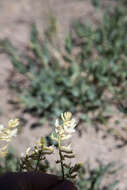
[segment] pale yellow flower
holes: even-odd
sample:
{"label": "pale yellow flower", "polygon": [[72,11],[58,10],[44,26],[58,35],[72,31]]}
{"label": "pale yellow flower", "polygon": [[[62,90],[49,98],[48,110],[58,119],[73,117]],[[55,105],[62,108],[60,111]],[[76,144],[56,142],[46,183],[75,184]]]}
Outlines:
{"label": "pale yellow flower", "polygon": [[[13,136],[14,137],[16,136],[18,131],[16,127],[19,125],[19,120],[17,119],[13,120],[10,120],[8,123],[8,127],[4,127],[3,125],[0,125],[0,139],[1,141],[10,142]],[[8,144],[4,145],[6,146],[0,148],[0,154],[1,156],[5,156],[7,154],[7,150]]]}
{"label": "pale yellow flower", "polygon": [[66,113],[62,113],[61,116],[62,120],[65,122],[70,120],[72,116],[72,113],[70,112],[64,112]]}
{"label": "pale yellow flower", "polygon": [[4,127],[1,123],[0,126],[0,133],[3,129]]}
{"label": "pale yellow flower", "polygon": [[19,126],[19,119],[15,118],[17,119],[13,119],[9,120],[8,124],[9,128],[14,128],[18,126]]}
{"label": "pale yellow flower", "polygon": [[[60,138],[62,141],[70,138],[71,136],[71,134],[66,134],[66,133],[63,126],[61,125],[59,125],[59,123],[58,118],[55,123],[56,128],[55,129],[56,134],[59,136],[60,136]],[[52,135],[53,138],[51,139],[58,141],[58,138],[56,138],[53,136]]]}

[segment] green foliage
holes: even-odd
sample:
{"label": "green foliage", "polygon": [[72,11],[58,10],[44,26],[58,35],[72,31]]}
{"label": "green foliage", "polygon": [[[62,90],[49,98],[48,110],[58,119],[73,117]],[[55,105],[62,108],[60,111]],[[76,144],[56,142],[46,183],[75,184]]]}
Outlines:
{"label": "green foliage", "polygon": [[17,157],[15,156],[15,152],[13,148],[10,147],[8,151],[8,153],[6,157],[4,158],[0,158],[0,174],[7,172],[14,172],[19,171],[19,161]]}
{"label": "green foliage", "polygon": [[106,174],[110,175],[116,172],[115,169],[113,172],[113,164],[110,164],[104,165],[101,163],[98,164],[100,165],[96,168],[91,170],[89,167],[87,169],[83,168],[80,169],[78,176],[77,183],[76,182],[78,190],[99,190],[103,189],[108,190],[113,190],[116,185],[118,182],[119,181],[115,181],[115,182],[111,184],[107,184],[106,186],[102,185],[102,181],[103,181]]}
{"label": "green foliage", "polygon": [[[49,42],[49,36],[42,40],[39,35],[35,25],[32,25],[30,42],[27,48],[20,55],[10,42],[7,40],[2,41],[1,44],[9,55],[15,70],[24,75],[27,83],[28,83],[28,87],[24,88],[23,84],[18,86],[20,93],[20,98],[25,107],[28,111],[34,112],[34,115],[39,115],[45,117],[49,116],[52,118],[57,115],[66,110],[70,110],[72,112],[82,112],[81,119],[87,120],[86,119],[88,111],[93,111],[99,108],[100,112],[105,109],[105,107],[109,105],[108,100],[105,95],[109,93],[113,99],[120,101],[127,96],[124,94],[127,87],[127,79],[126,81],[127,73],[127,43],[126,45],[127,37],[126,31],[127,29],[127,14],[126,8],[118,7],[106,12],[100,25],[95,27],[87,26],[79,21],[74,24],[71,32],[65,40],[65,51],[63,55]],[[65,64],[63,66],[56,54],[60,55],[62,60]],[[120,95],[122,91],[122,99]]]}

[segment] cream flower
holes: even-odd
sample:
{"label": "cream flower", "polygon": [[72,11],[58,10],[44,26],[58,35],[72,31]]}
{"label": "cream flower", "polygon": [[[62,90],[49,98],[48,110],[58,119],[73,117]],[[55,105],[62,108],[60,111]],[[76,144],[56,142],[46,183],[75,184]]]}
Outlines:
{"label": "cream flower", "polygon": [[4,127],[1,123],[0,126],[0,133],[3,129]]}
{"label": "cream flower", "polygon": [[56,138],[52,132],[51,137],[51,138],[56,141],[58,141],[58,136],[61,140],[62,141],[68,139],[72,137],[72,133],[76,132],[75,131],[75,129],[74,129],[77,124],[76,120],[75,119],[71,119],[72,115],[72,113],[70,112],[66,112],[61,114],[61,118],[63,122],[64,123],[60,124],[58,119],[56,119],[55,124],[55,131],[57,135],[57,136]]}
{"label": "cream flower", "polygon": [[[62,113],[61,116],[63,122],[60,126],[59,121],[60,120],[56,119],[55,124],[55,131],[58,136],[60,136],[60,139],[63,140],[69,139],[72,135],[71,134],[75,132],[75,129],[74,129],[77,124],[76,120],[75,119],[71,119],[72,115],[71,112],[64,112],[66,113]],[[55,139],[57,142],[58,138],[57,138],[52,135],[52,139]]]}
{"label": "cream flower", "polygon": [[67,133],[71,133],[70,134],[75,132],[75,129],[74,128],[76,127],[77,123],[75,119],[73,119],[68,122],[66,122],[63,124],[65,132]]}
{"label": "cream flower", "polygon": [[15,118],[17,119],[11,119],[8,123],[9,128],[14,128],[18,126],[19,124],[19,119]]}
{"label": "cream flower", "polygon": [[[0,139],[1,141],[5,141],[6,143],[11,141],[12,137],[15,137],[16,136],[18,131],[16,127],[19,125],[19,120],[17,119],[13,120],[10,120],[8,123],[8,127],[4,127],[3,125],[0,125]],[[8,144],[4,145],[6,146],[0,148],[0,155],[5,156],[7,154],[7,150]]]}
{"label": "cream flower", "polygon": [[70,112],[64,112],[66,113],[62,113],[61,116],[62,120],[65,122],[70,120],[72,116],[72,113]]}
{"label": "cream flower", "polygon": [[63,114],[61,114],[61,117],[63,121],[63,127],[65,131],[65,132],[70,134],[76,131],[75,130],[74,128],[76,127],[77,123],[75,119],[71,119],[72,115],[71,112],[66,112]]}

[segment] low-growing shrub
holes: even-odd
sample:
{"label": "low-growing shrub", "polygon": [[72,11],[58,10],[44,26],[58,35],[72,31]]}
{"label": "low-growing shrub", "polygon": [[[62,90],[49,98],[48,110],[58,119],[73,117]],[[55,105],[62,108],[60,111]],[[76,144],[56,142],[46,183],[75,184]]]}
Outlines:
{"label": "low-growing shrub", "polygon": [[118,181],[116,180],[113,182],[109,184],[102,185],[103,182],[105,178],[105,175],[109,174],[108,175],[110,176],[117,172],[116,171],[114,168],[113,163],[108,163],[110,164],[104,165],[105,164],[99,162],[98,165],[99,166],[93,169],[90,169],[89,166],[86,168],[83,167],[79,170],[78,175],[77,182],[76,182],[78,190],[103,190],[101,189],[109,190],[113,190],[116,186],[118,183]]}
{"label": "low-growing shrub", "polygon": [[[28,83],[27,88],[23,83],[17,86],[19,93],[20,99],[27,111],[31,111],[35,115],[40,115],[44,118],[49,117],[53,118],[53,115],[59,115],[64,110],[68,110],[68,109],[74,113],[81,112],[81,119],[87,120],[87,114],[89,111],[93,111],[99,108],[101,113],[108,106],[110,106],[109,99],[107,94],[110,94],[110,100],[114,99],[119,102],[126,98],[127,79],[126,81],[127,73],[127,54],[126,56],[127,47],[126,43],[127,39],[126,29],[127,29],[127,18],[126,8],[119,7],[107,12],[106,12],[100,25],[94,27],[86,25],[81,22],[74,23],[70,33],[65,40],[65,48],[64,53],[60,53],[58,49],[53,46],[48,37],[42,40],[39,35],[36,26],[32,25],[30,42],[26,48],[22,53],[17,52],[17,49],[13,46],[11,42],[7,40],[1,41],[1,47],[8,53],[15,70],[25,76],[25,83]],[[122,91],[122,97],[120,96]]]}

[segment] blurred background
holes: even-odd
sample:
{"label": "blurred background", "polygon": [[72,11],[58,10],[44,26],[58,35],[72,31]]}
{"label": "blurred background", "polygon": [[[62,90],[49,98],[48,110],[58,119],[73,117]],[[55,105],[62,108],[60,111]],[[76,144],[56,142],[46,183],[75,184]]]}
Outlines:
{"label": "blurred background", "polygon": [[[26,0],[0,0],[0,123],[6,125],[9,119],[19,117],[21,126],[18,136],[13,141],[10,148],[10,152],[4,161],[4,165],[0,165],[1,173],[9,170],[16,171],[16,158],[37,140],[41,136],[45,136],[47,144],[51,144],[50,134],[54,129],[55,119],[59,117],[62,112],[71,111],[78,122],[77,130],[72,139],[73,149],[76,155],[74,161],[83,162],[83,167],[79,174],[77,182],[78,189],[95,190],[109,190],[113,189],[126,190],[127,182],[127,146],[127,48],[127,0]],[[55,167],[50,159],[52,167]],[[51,172],[55,172],[54,168]]]}

